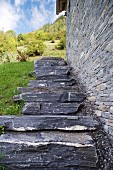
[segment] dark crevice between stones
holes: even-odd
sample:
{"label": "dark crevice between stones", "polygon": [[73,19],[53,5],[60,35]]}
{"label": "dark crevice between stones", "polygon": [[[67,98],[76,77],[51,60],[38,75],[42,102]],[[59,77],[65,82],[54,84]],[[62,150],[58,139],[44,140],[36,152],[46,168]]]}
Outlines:
{"label": "dark crevice between stones", "polygon": [[[31,132],[35,133],[40,132],[38,133],[45,132],[58,132],[56,133],[60,132],[67,133],[67,130],[61,129],[60,128],[54,129],[48,129],[50,128],[47,129],[43,128],[45,129],[42,128],[38,130],[37,129],[35,130],[36,129],[32,130],[18,131],[11,129],[13,130],[10,130],[6,127],[4,127],[4,133],[8,133],[6,132],[10,133],[10,132],[14,134],[17,133],[19,134],[20,132],[20,134],[25,133],[26,133],[26,134]],[[86,130],[68,130],[68,133],[74,133],[72,134],[79,133],[81,134],[82,133],[87,133],[88,131],[88,133],[92,131],[92,130],[88,129],[84,129]],[[95,128],[94,130],[93,128],[93,132],[97,131],[97,128]]]}
{"label": "dark crevice between stones", "polygon": [[78,109],[77,113],[82,112],[80,111],[84,108],[84,104],[83,103],[79,105],[81,106],[78,107]]}

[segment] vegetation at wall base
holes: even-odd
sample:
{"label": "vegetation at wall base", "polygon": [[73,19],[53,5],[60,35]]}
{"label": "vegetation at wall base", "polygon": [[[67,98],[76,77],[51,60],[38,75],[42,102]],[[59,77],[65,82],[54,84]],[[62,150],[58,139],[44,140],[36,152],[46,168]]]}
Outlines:
{"label": "vegetation at wall base", "polygon": [[0,99],[0,115],[8,115],[6,114],[13,115],[17,115],[21,114],[22,106],[23,106],[23,102],[19,103],[14,103],[13,100],[13,96],[19,93],[17,92],[16,88],[22,86],[26,86],[29,81],[30,80],[35,78],[29,77],[29,72],[32,71],[33,71],[33,62],[19,62],[17,63],[8,63],[0,65]]}

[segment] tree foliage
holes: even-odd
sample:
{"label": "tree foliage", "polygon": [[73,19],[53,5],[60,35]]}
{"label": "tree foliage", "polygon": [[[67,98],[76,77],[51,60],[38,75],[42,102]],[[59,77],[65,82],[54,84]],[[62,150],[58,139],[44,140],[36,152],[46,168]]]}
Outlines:
{"label": "tree foliage", "polygon": [[60,40],[60,42],[56,48],[59,49],[65,49],[66,43],[65,36],[66,38],[66,28],[65,24],[66,20],[64,16],[60,16],[53,24],[47,24],[40,29],[33,32],[24,34],[19,34],[17,37],[16,34],[13,30],[9,30],[4,33],[3,31],[0,31],[0,62],[12,62],[14,58],[14,61],[25,61],[27,57],[32,56],[38,55],[42,55],[46,47],[44,43],[44,41],[51,41],[51,43],[54,43],[56,39]]}

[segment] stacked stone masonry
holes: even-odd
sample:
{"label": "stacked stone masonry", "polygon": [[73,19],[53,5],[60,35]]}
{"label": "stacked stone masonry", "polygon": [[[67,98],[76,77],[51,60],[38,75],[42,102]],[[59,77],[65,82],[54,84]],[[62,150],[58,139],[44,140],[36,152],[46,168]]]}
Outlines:
{"label": "stacked stone masonry", "polygon": [[[96,134],[100,128],[100,123],[92,116],[83,109],[85,106],[86,95],[82,92],[80,90],[77,84],[77,81],[71,77],[72,68],[69,67],[65,61],[65,60],[57,58],[43,58],[34,63],[35,71],[32,76],[35,72],[36,80],[28,82],[28,87],[18,87],[18,89],[21,94],[14,96],[14,102],[18,102],[22,100],[25,102],[24,106],[22,110],[23,116],[0,116],[0,125],[4,127],[5,133],[0,136],[0,150],[3,154],[3,157],[1,161],[1,165],[5,165],[7,170],[74,170],[96,170],[102,167],[111,167],[106,164],[99,164],[100,160],[97,150],[104,150],[100,146],[100,144],[98,148],[97,141],[98,143],[97,137],[100,140],[101,135]],[[105,156],[101,157],[106,160]],[[47,73],[45,70],[46,67]],[[108,154],[106,157],[108,158]]]}
{"label": "stacked stone masonry", "polygon": [[89,101],[93,103],[95,114],[99,117],[105,131],[108,134],[112,145],[113,141],[113,1],[111,0],[68,0],[67,3],[67,58],[69,65],[74,68],[74,73],[76,73],[78,77],[84,86],[86,90]]}

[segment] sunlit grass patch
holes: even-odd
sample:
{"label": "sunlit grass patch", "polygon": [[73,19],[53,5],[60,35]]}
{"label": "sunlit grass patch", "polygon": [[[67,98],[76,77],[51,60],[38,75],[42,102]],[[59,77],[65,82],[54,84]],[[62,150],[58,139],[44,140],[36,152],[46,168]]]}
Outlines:
{"label": "sunlit grass patch", "polygon": [[29,77],[29,72],[32,71],[33,71],[33,62],[20,62],[16,63],[9,63],[0,65],[0,115],[5,115],[7,114],[14,115],[12,114],[16,115],[21,114],[21,111],[23,103],[24,102],[18,103],[13,102],[13,96],[17,94],[18,94],[17,90],[17,87],[22,86],[26,86],[29,81],[30,80],[33,78]]}

